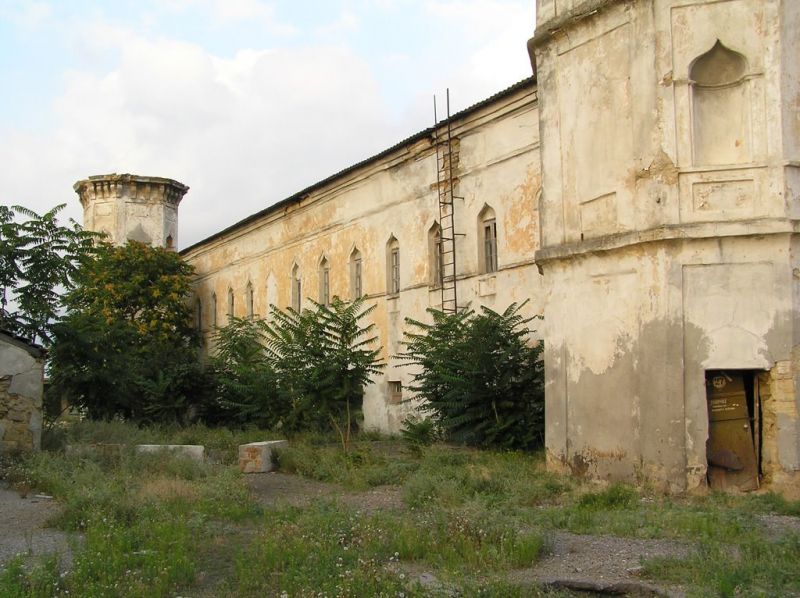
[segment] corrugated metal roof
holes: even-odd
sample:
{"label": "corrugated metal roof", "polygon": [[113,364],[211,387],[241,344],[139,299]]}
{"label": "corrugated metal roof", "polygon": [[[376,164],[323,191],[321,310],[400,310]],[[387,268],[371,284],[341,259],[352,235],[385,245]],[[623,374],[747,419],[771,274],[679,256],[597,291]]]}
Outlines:
{"label": "corrugated metal roof", "polygon": [[445,124],[462,118],[496,101],[517,91],[536,84],[536,77],[533,76],[522,80],[501,91],[454,114],[448,119],[441,121],[437,127],[430,127],[406,138],[374,155],[341,170],[317,182],[274,204],[247,217],[180,251],[179,254],[184,254],[209,242],[226,235],[292,203],[299,202],[310,193],[341,177],[375,161],[379,160],[404,146],[414,143],[432,135],[435,129]]}

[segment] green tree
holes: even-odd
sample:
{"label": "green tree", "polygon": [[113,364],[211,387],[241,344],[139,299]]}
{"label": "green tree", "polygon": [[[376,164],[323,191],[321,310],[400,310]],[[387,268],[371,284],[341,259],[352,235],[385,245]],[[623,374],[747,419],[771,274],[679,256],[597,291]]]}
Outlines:
{"label": "green tree", "polygon": [[41,215],[21,206],[0,206],[0,326],[34,342],[49,344],[52,339],[52,327],[59,318],[62,306],[62,294],[74,286],[74,278],[81,265],[94,256],[96,234],[85,230],[71,220],[69,227],[58,224],[58,214],[65,208],[64,203]]}
{"label": "green tree", "polygon": [[260,427],[273,428],[281,424],[288,411],[288,406],[282,398],[286,395],[279,392],[279,380],[265,350],[267,326],[263,320],[248,318],[231,317],[227,325],[217,330],[214,339],[215,353],[209,362],[216,393],[216,410],[205,413],[208,420],[240,424],[254,424]]}
{"label": "green tree", "polygon": [[271,427],[282,426],[289,430],[329,430],[332,425],[339,433],[346,450],[352,429],[357,423],[361,410],[364,387],[384,366],[379,357],[380,347],[375,347],[374,323],[363,323],[376,306],[365,307],[364,297],[351,303],[335,297],[329,306],[311,301],[312,308],[299,311],[271,306],[270,322],[232,317],[215,335],[216,352],[211,361],[219,419],[240,424],[251,423]]}
{"label": "green tree", "polygon": [[329,306],[310,301],[313,307],[299,312],[292,309],[282,310],[272,305],[272,318],[266,329],[269,360],[280,383],[279,390],[286,404],[290,406],[286,424],[290,429],[328,429],[332,424],[341,435],[346,448],[351,430],[357,423],[361,410],[364,387],[369,383],[371,376],[380,373],[385,365],[379,359],[380,351],[374,331],[374,323],[363,323],[376,306],[365,307],[365,296],[348,303],[335,296]]}
{"label": "green tree", "polygon": [[65,297],[66,315],[54,329],[55,338],[50,352],[52,385],[58,394],[85,410],[89,417],[97,419],[118,416],[142,422],[183,419],[202,400],[205,382],[197,356],[198,336],[191,323],[191,311],[186,301],[193,269],[174,252],[131,241],[121,248],[104,244],[98,249],[96,259],[83,264],[75,275],[76,286]]}
{"label": "green tree", "polygon": [[523,305],[511,304],[502,314],[482,306],[480,315],[469,309],[451,315],[430,308],[433,322],[429,324],[410,319],[405,321],[412,328],[405,332],[405,351],[397,357],[416,368],[410,390],[426,401],[424,408],[449,434],[453,440],[476,446],[527,449],[535,448],[543,444],[544,407],[543,363],[541,359],[543,343],[528,344],[528,324],[535,318],[525,318],[518,313]]}

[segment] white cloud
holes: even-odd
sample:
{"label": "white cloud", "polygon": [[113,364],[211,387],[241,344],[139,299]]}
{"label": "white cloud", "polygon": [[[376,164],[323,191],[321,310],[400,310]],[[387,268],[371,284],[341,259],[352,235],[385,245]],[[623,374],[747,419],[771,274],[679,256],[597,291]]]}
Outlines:
{"label": "white cloud", "polygon": [[[306,46],[294,48],[243,48],[231,56],[219,56],[195,43],[146,36],[124,24],[88,20],[79,28],[63,24],[83,57],[91,59],[63,75],[63,87],[52,102],[52,128],[40,134],[0,123],[0,181],[4,203],[21,203],[41,212],[60,202],[69,202],[69,215],[81,221],[80,207],[71,187],[76,180],[95,174],[125,172],[174,178],[192,187],[181,206],[180,246],[188,245],[400,140],[432,122],[431,92],[452,88],[454,111],[483,98],[530,73],[524,45],[534,28],[529,6],[495,0],[430,1],[425,5],[430,17],[469,33],[470,47],[444,54],[452,60],[421,61],[410,45],[408,51],[360,56],[345,46],[314,46],[309,36]],[[248,0],[157,0],[160,11],[205,10],[210,18],[252,20],[288,32],[291,28],[279,22],[270,4]],[[374,73],[394,67],[406,71],[410,82],[391,90],[398,106],[411,106],[399,117],[391,112]],[[360,27],[358,14],[343,12],[330,33]],[[390,5],[392,0],[371,0]]]}
{"label": "white cloud", "polygon": [[294,26],[280,21],[276,18],[274,3],[269,3],[262,0],[154,0],[155,4],[165,10],[173,12],[204,11],[213,20],[225,22],[256,22],[262,25],[271,33],[279,35],[288,36],[296,34],[297,30]]}
{"label": "white cloud", "polygon": [[5,18],[9,20],[17,26],[26,29],[32,29],[37,27],[49,19],[52,14],[52,7],[48,2],[40,1],[18,0],[13,0],[0,6],[0,18]]}
{"label": "white cloud", "polygon": [[323,36],[335,36],[349,33],[358,29],[360,25],[360,20],[357,15],[350,11],[346,11],[340,14],[338,18],[331,22],[321,26],[316,29],[316,34]]}
{"label": "white cloud", "polygon": [[242,51],[230,59],[222,59],[193,44],[168,40],[153,40],[134,36],[126,40],[118,65],[102,74],[74,71],[65,76],[66,91],[55,101],[56,128],[45,137],[11,131],[0,136],[10,140],[0,145],[0,160],[11,168],[0,174],[0,183],[13,198],[9,203],[23,203],[41,211],[61,201],[70,201],[70,215],[80,220],[80,211],[70,189],[75,180],[96,174],[124,172],[175,178],[193,188],[182,203],[180,245],[185,246],[373,153],[397,139],[398,133],[385,124],[379,92],[366,62],[344,48],[309,48],[290,50]]}

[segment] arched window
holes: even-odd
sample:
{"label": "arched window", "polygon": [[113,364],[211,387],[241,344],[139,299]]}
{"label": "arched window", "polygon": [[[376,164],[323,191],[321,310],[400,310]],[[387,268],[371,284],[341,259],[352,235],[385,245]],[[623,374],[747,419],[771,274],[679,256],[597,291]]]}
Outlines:
{"label": "arched window", "polygon": [[228,317],[231,318],[235,315],[235,302],[233,289],[229,287],[228,292]]}
{"label": "arched window", "polygon": [[270,314],[271,306],[274,305],[278,305],[278,286],[276,278],[273,272],[269,272],[266,281],[266,313]]}
{"label": "arched window", "polygon": [[217,298],[216,293],[212,293],[211,302],[212,327],[217,327]]}
{"label": "arched window", "polygon": [[247,317],[252,320],[254,316],[254,289],[252,284],[249,280],[246,286],[246,297]]}
{"label": "arched window", "polygon": [[718,40],[710,50],[696,59],[691,66],[689,76],[692,91],[693,147],[694,164],[701,165],[733,164],[750,162],[752,158],[752,146],[750,127],[750,95],[746,79],[747,61],[743,55],[729,49]]}
{"label": "arched window", "polygon": [[391,295],[397,295],[400,291],[400,256],[399,243],[396,238],[392,235],[387,243],[387,293]]}
{"label": "arched window", "polygon": [[428,231],[429,255],[429,285],[436,287],[441,287],[443,279],[443,250],[441,228],[439,224],[435,222]]}
{"label": "arched window", "polygon": [[330,267],[327,258],[323,257],[319,265],[319,302],[323,305],[330,305]]}
{"label": "arched window", "polygon": [[291,274],[291,306],[294,310],[299,312],[301,310],[302,294],[302,289],[299,265],[295,264],[292,269]]}
{"label": "arched window", "polygon": [[195,303],[195,317],[196,329],[201,332],[203,328],[203,316],[202,303],[200,298],[198,296]]}
{"label": "arched window", "polygon": [[350,277],[351,297],[353,300],[359,298],[363,295],[362,260],[360,251],[356,248],[351,252],[350,259]]}
{"label": "arched window", "polygon": [[497,240],[497,228],[494,210],[486,204],[479,214],[478,218],[479,260],[479,268],[482,273],[492,273],[497,271],[498,267]]}

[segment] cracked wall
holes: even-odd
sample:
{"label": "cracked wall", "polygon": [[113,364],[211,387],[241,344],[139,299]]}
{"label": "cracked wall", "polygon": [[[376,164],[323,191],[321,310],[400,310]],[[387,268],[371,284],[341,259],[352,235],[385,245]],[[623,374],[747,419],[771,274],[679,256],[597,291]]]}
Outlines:
{"label": "cracked wall", "polygon": [[678,492],[706,486],[706,445],[709,431],[704,372],[719,369],[759,370],[762,383],[764,483],[789,488],[800,472],[797,381],[800,334],[797,247],[799,192],[798,115],[785,107],[798,105],[800,78],[796,51],[800,40],[800,5],[772,0],[539,0],[536,31],[529,44],[539,82],[543,188],[540,202],[541,246],[535,255],[546,282],[545,334],[547,447],[549,465],[593,478],[646,481],[667,491]]}
{"label": "cracked wall", "polygon": [[38,349],[32,350],[17,340],[0,333],[0,453],[23,451],[38,450],[41,444],[42,418],[43,367],[43,360]]}

